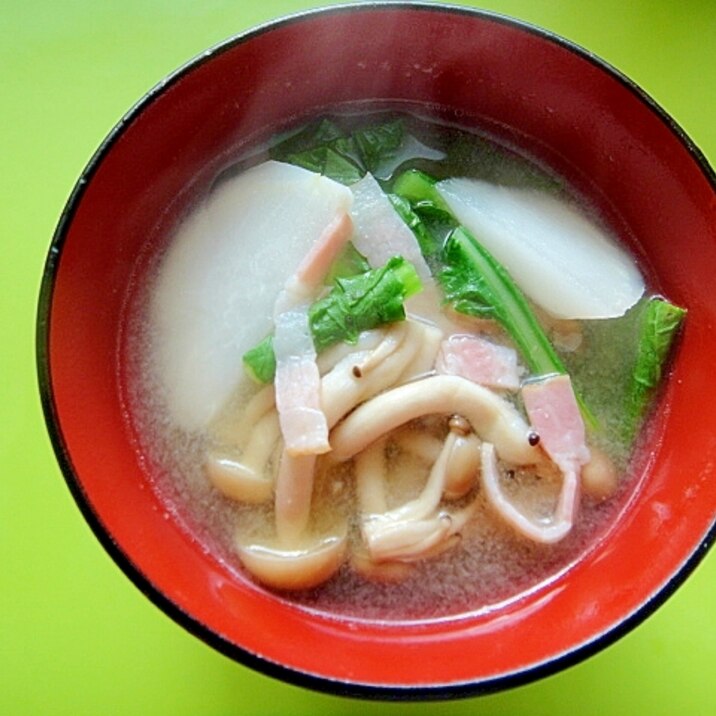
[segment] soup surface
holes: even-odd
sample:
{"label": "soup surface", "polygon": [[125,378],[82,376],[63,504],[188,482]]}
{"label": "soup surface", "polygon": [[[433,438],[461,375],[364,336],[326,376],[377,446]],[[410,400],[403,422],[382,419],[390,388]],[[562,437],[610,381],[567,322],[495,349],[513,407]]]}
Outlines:
{"label": "soup surface", "polygon": [[367,619],[428,619],[487,609],[551,580],[605,536],[637,487],[630,464],[682,311],[655,294],[648,277],[589,203],[546,167],[488,137],[410,114],[338,115],[283,134],[221,173],[210,192],[182,221],[129,301],[122,358],[128,369],[126,401],[131,431],[168,511],[230,568],[306,607]]}

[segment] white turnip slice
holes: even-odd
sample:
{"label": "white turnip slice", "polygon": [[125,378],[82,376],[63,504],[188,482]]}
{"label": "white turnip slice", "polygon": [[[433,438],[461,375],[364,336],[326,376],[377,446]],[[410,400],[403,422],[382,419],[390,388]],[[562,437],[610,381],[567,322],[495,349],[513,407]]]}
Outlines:
{"label": "white turnip slice", "polygon": [[341,211],[349,211],[353,199],[350,190],[336,182],[295,166],[269,160],[221,183],[179,228],[159,269],[157,286],[150,305],[150,328],[156,356],[155,368],[171,418],[178,426],[189,430],[205,428],[236,387],[242,375],[242,355],[272,331],[275,298],[324,229]]}
{"label": "white turnip slice", "polygon": [[595,319],[622,316],[644,293],[644,281],[632,257],[595,223],[570,203],[544,191],[534,189],[500,186],[480,180],[461,178],[453,178],[438,182],[437,188],[455,216],[496,259],[506,267],[513,279],[530,299],[555,317],[571,319]]}

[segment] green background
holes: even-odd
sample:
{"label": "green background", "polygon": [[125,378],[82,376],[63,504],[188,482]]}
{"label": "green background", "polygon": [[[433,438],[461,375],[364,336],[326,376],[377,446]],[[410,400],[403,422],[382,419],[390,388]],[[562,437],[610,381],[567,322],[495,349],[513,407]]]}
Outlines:
{"label": "green background", "polygon": [[[60,213],[75,180],[98,144],[128,107],[164,75],[214,43],[274,17],[318,5],[304,0],[127,0],[103,2],[84,0],[0,0],[0,291],[0,461],[0,714],[37,714],[381,714],[716,714],[716,554],[710,554],[681,589],[654,616],[610,648],[565,672],[509,692],[461,701],[432,704],[368,703],[310,692],[269,679],[230,661],[184,631],[149,602],[110,560],[85,524],[62,479],[47,438],[37,393],[34,363],[34,325],[36,301],[45,254]],[[690,135],[712,164],[716,164],[716,3],[711,0],[603,0],[593,3],[560,0],[462,2],[509,14],[553,30],[601,56],[645,88]]]}

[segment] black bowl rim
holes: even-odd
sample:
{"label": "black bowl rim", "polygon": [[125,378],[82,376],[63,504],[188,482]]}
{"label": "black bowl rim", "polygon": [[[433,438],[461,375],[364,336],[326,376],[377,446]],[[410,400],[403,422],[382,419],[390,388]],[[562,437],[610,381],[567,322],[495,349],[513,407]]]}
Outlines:
{"label": "black bowl rim", "polygon": [[496,12],[448,4],[384,0],[321,7],[294,13],[264,23],[226,39],[185,63],[145,93],[118,121],[89,160],[71,192],[52,238],[42,276],[36,318],[36,365],[39,389],[47,430],[61,471],[71,493],[86,521],[108,554],[142,593],[183,628],[229,658],[258,672],[291,684],[329,694],[347,697],[396,701],[444,700],[479,696],[520,686],[554,674],[578,663],[611,645],[639,625],[667,600],[695,569],[716,541],[716,518],[699,544],[667,582],[638,608],[619,623],[593,638],[543,662],[483,680],[406,686],[343,681],[297,670],[253,654],[219,634],[190,614],[159,590],[114,540],[99,514],[95,512],[75,470],[65,440],[54,400],[49,360],[50,318],[56,276],[64,240],[89,183],[105,157],[138,115],[175,83],[200,66],[236,46],[279,27],[308,20],[318,15],[371,12],[377,10],[409,11],[417,10],[477,17],[496,23],[508,25],[564,48],[597,67],[625,87],[663,122],[684,147],[699,167],[716,194],[716,175],[703,154],[677,122],[650,96],[622,72],[590,51],[555,33],[528,22]]}

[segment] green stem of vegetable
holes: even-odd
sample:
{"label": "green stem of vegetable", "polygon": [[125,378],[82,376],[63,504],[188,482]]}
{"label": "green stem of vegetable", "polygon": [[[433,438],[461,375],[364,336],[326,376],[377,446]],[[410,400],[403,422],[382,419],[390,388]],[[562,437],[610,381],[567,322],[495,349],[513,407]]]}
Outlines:
{"label": "green stem of vegetable", "polygon": [[[567,373],[566,369],[534,315],[524,295],[516,286],[507,272],[464,227],[459,226],[450,233],[444,248],[444,258],[447,264],[446,272],[455,272],[459,266],[459,278],[479,287],[479,296],[492,307],[492,314],[509,333],[533,374],[540,375],[555,373]],[[474,310],[470,298],[464,295],[464,290],[451,292],[454,309],[470,315],[484,316],[484,310]],[[454,275],[449,281],[452,286],[455,281]]]}
{"label": "green stem of vegetable", "polygon": [[[413,265],[401,257],[393,257],[381,268],[369,270],[355,275],[335,279],[333,289],[323,298],[315,302],[309,309],[309,323],[315,349],[319,352],[340,341],[355,344],[361,332],[389,323],[405,319],[404,301],[422,289],[420,279]],[[270,383],[274,378],[276,367],[272,336],[268,336],[259,344],[245,353],[243,359],[245,369],[250,377],[260,383]]]}
{"label": "green stem of vegetable", "polygon": [[[456,311],[469,315],[497,320],[509,334],[529,368],[535,375],[566,374],[567,370],[543,330],[523,293],[515,283],[504,266],[497,261],[466,228],[460,225],[435,187],[435,180],[422,172],[411,170],[401,175],[394,184],[393,191],[409,203],[414,213],[409,216],[405,206],[395,207],[420,240],[420,233],[435,227],[439,233],[446,234],[441,257],[443,267],[437,275],[447,299]],[[593,429],[598,425],[596,418],[578,395],[577,399],[586,423]],[[423,228],[416,230],[417,224],[423,224]]]}
{"label": "green stem of vegetable", "polygon": [[393,187],[393,192],[407,200],[415,209],[427,208],[440,211],[452,217],[451,209],[435,187],[436,181],[428,175],[418,170],[409,170],[402,173],[395,181]]}

